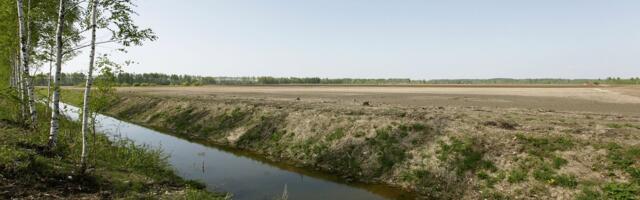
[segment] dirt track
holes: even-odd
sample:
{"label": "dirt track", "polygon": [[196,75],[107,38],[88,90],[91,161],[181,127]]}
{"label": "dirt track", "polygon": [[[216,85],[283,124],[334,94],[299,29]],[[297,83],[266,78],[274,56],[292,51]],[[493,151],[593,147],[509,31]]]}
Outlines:
{"label": "dirt track", "polygon": [[540,109],[562,111],[572,111],[602,113],[630,115],[640,115],[640,87],[546,87],[542,88],[522,87],[412,87],[334,86],[206,86],[202,87],[135,87],[119,88],[119,92],[127,92],[157,95],[216,96],[238,98],[278,100],[279,101],[294,101],[299,97],[302,101],[361,105],[363,101],[368,101],[375,106],[389,105],[410,106],[467,106]]}

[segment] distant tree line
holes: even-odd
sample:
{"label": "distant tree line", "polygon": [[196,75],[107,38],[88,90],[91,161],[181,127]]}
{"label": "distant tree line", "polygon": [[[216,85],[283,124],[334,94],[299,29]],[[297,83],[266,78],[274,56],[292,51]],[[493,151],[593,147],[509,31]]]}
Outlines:
{"label": "distant tree line", "polygon": [[[139,74],[122,72],[115,75],[115,83],[121,86],[142,86],[165,85],[230,85],[245,85],[268,84],[423,84],[427,82],[408,79],[356,79],[346,78],[334,79],[313,77],[307,78],[303,78],[291,77],[287,78],[271,77],[220,77],[166,74],[158,73],[147,73]],[[87,76],[83,73],[73,72],[75,73],[62,73],[60,77],[60,85],[69,86],[83,85]],[[48,80],[48,74],[37,74],[34,78],[34,83],[41,86],[46,85]]]}
{"label": "distant tree line", "polygon": [[423,81],[414,80],[408,79],[364,79],[342,78],[338,78],[334,79],[326,78],[311,77],[307,78],[289,77],[257,77],[255,82],[258,84],[420,84],[425,82]]}
{"label": "distant tree line", "polygon": [[[328,78],[308,77],[304,78],[294,77],[224,77],[181,75],[156,73],[145,73],[139,74],[122,72],[115,75],[115,84],[119,86],[143,86],[166,85],[181,85],[185,86],[198,85],[264,85],[287,84],[328,84],[361,85],[407,85],[412,84],[416,85],[423,84],[587,84],[591,85],[608,84],[640,84],[640,77],[626,79],[615,77],[611,77],[604,79],[514,79],[506,78],[484,79],[437,79],[431,80],[393,79],[367,79],[345,78]],[[60,85],[69,86],[83,85],[86,80],[86,74],[76,72],[74,73],[61,73]],[[34,78],[35,85],[43,86],[47,84],[48,78],[48,74],[37,74]]]}
{"label": "distant tree line", "polygon": [[483,79],[447,79],[431,80],[425,82],[428,84],[587,84],[591,85],[610,84],[640,84],[640,77],[635,77],[627,79],[616,77],[610,77],[605,79],[544,79],[546,78],[538,79],[515,79],[505,78]]}
{"label": "distant tree line", "polygon": [[[203,76],[181,75],[170,75],[158,73],[145,73],[141,74],[129,73],[116,73],[114,81],[117,86],[142,86],[165,85],[203,85],[226,84],[256,84],[256,77],[213,77]],[[60,85],[67,86],[83,85],[87,76],[83,73],[75,72],[73,73],[62,73],[60,77]],[[48,80],[47,74],[37,74],[34,78],[34,83],[41,86],[47,84]],[[102,75],[98,75],[99,79]]]}

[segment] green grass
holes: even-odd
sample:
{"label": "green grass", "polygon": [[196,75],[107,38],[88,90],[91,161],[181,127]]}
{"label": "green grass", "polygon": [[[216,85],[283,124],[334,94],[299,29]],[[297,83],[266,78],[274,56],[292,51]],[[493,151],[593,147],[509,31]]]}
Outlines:
{"label": "green grass", "polygon": [[330,133],[326,136],[326,140],[330,142],[336,140],[343,138],[345,135],[345,133],[343,129],[339,128]]}
{"label": "green grass", "polygon": [[575,188],[578,184],[576,177],[572,175],[561,174],[557,174],[553,167],[547,162],[542,163],[533,170],[532,174],[535,180],[537,180],[551,185],[556,186],[571,188]]}
{"label": "green grass", "polygon": [[[73,90],[61,89],[60,92],[61,100],[66,103],[68,103],[74,105],[82,105],[83,101],[83,96],[84,90]],[[47,89],[45,88],[36,88],[35,92],[37,96],[44,98],[46,98],[47,94]]]}
{"label": "green grass", "polygon": [[569,139],[561,136],[541,137],[542,138],[526,136],[522,134],[517,134],[516,137],[520,144],[522,144],[524,149],[530,154],[535,156],[542,157],[551,157],[554,151],[562,151],[571,149],[575,146],[574,142]]}
{"label": "green grass", "polygon": [[[268,115],[261,116],[257,123],[238,139],[238,146],[246,148],[256,147],[268,145],[270,146],[278,142],[278,141],[285,133],[279,129],[282,124],[283,116]],[[263,141],[269,141],[265,143],[260,143]]]}
{"label": "green grass", "polygon": [[619,145],[614,143],[609,143],[606,147],[608,151],[607,157],[611,164],[613,168],[622,170],[626,172],[630,175],[634,182],[640,185],[640,167],[637,167],[637,164],[640,163],[640,147],[635,146],[627,147],[623,147]]}
{"label": "green grass", "polygon": [[559,174],[561,175],[556,175],[553,180],[553,185],[561,186],[562,187],[575,188],[578,184],[578,182],[575,176],[571,175]]}
{"label": "green grass", "polygon": [[627,183],[605,183],[602,187],[598,188],[590,187],[586,187],[581,190],[576,197],[576,200],[599,200],[603,199],[612,200],[636,200],[640,198],[640,188],[637,184]]}
{"label": "green grass", "polygon": [[555,169],[560,169],[561,167],[566,165],[567,163],[568,165],[568,161],[565,159],[557,156],[553,156],[552,160],[552,164]]}
{"label": "green grass", "polygon": [[575,199],[578,200],[599,200],[604,199],[603,196],[603,194],[601,192],[590,187],[584,187],[578,194]]}
{"label": "green grass", "polygon": [[619,183],[610,183],[606,185],[605,185],[602,190],[607,199],[620,200],[635,200],[639,198],[640,194],[640,189],[637,184]]}
{"label": "green grass", "polygon": [[232,129],[239,126],[241,122],[249,117],[251,113],[251,110],[243,110],[239,108],[235,108],[230,112],[228,112],[216,117],[213,121],[212,125],[210,127],[206,127],[204,131],[207,132],[211,132],[215,134],[220,134],[224,132]]}
{"label": "green grass", "polygon": [[167,163],[165,155],[160,150],[134,145],[131,141],[123,140],[115,142],[108,140],[106,136],[99,134],[89,136],[89,157],[88,161],[89,169],[86,173],[79,173],[79,162],[81,146],[80,127],[78,123],[63,118],[60,122],[60,131],[57,148],[51,150],[46,147],[49,127],[48,117],[43,106],[39,106],[39,116],[38,127],[34,129],[25,128],[17,117],[18,105],[9,99],[0,97],[0,107],[9,109],[0,109],[0,175],[2,179],[0,187],[12,193],[0,194],[0,198],[49,198],[45,194],[58,196],[71,199],[86,198],[163,199],[225,199],[222,195],[205,191],[203,185],[190,181],[186,181],[177,176]]}
{"label": "green grass", "polygon": [[406,136],[406,131],[396,131],[391,127],[386,127],[388,128],[377,129],[375,137],[366,139],[367,144],[376,151],[378,156],[377,159],[380,166],[378,170],[378,174],[381,174],[391,169],[396,164],[401,162],[406,159],[406,154],[403,148],[400,144],[400,137]]}
{"label": "green grass", "polygon": [[460,175],[468,171],[475,171],[483,169],[494,171],[497,170],[493,163],[489,161],[484,159],[484,151],[481,147],[478,140],[474,139],[470,139],[462,140],[456,138],[452,138],[450,143],[440,142],[440,148],[437,152],[437,158],[442,161],[448,164],[448,167],[454,169]]}
{"label": "green grass", "polygon": [[528,177],[528,171],[527,171],[523,169],[517,168],[510,171],[507,179],[509,183],[517,183],[526,181]]}
{"label": "green grass", "polygon": [[607,127],[612,128],[623,128],[624,126],[620,124],[614,123],[613,123],[606,124]]}
{"label": "green grass", "polygon": [[567,160],[557,155],[557,151],[564,151],[569,150],[575,146],[574,142],[566,137],[561,136],[541,137],[536,137],[526,136],[522,134],[517,134],[516,137],[518,142],[523,146],[523,150],[530,155],[520,161],[520,168],[512,171],[513,177],[512,179],[510,175],[509,181],[513,183],[523,181],[521,177],[526,177],[529,171],[528,169],[532,169],[531,175],[535,180],[554,186],[570,188],[574,188],[578,186],[579,182],[574,175],[566,174],[558,174],[556,170],[557,170],[568,164]]}
{"label": "green grass", "polygon": [[489,188],[493,188],[495,184],[501,181],[505,178],[505,176],[504,172],[500,172],[496,174],[498,175],[493,176],[490,174],[484,171],[481,171],[477,173],[478,178],[485,181],[487,187]]}
{"label": "green grass", "polygon": [[608,152],[609,150],[608,156],[609,160],[613,163],[613,165],[620,168],[624,168],[633,165],[636,161],[636,160],[640,158],[640,148],[625,148],[619,145],[614,143],[610,143],[607,147]]}

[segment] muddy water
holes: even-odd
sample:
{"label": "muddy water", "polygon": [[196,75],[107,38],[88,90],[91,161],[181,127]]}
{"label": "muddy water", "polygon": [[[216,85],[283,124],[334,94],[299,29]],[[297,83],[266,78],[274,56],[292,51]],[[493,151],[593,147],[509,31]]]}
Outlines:
{"label": "muddy water", "polygon": [[[207,146],[126,122],[108,116],[100,115],[97,120],[101,124],[97,126],[99,132],[106,133],[111,139],[127,138],[140,145],[145,145],[151,148],[161,148],[168,156],[168,162],[174,168],[178,175],[186,179],[198,180],[206,184],[207,188],[212,191],[223,191],[233,193],[233,199],[243,200],[268,199],[275,199],[281,196],[286,189],[289,199],[343,199],[356,200],[361,199],[365,200],[386,199],[414,199],[413,195],[409,194],[397,189],[380,185],[347,183],[334,176],[303,169],[284,164],[270,162],[256,155],[223,147]],[[77,108],[72,106],[63,104],[65,108],[65,114],[72,119],[78,119]]]}

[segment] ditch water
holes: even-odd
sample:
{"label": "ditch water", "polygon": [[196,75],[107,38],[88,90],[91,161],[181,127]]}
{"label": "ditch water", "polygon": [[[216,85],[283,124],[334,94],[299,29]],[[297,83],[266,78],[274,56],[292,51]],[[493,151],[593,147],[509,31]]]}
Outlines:
{"label": "ditch water", "polygon": [[[128,138],[138,145],[145,145],[151,148],[160,148],[168,156],[168,162],[180,176],[186,179],[197,180],[206,184],[208,190],[215,191],[229,192],[233,194],[233,199],[245,200],[274,199],[281,197],[286,188],[289,199],[303,199],[307,200],[322,199],[374,200],[379,199],[414,199],[413,195],[405,193],[401,190],[381,185],[349,183],[341,181],[338,177],[328,174],[268,161],[260,156],[243,151],[227,148],[200,144],[144,127],[99,114],[98,120],[97,131],[105,134],[112,139]],[[65,115],[74,120],[78,119],[78,108],[70,105],[61,103]]]}

